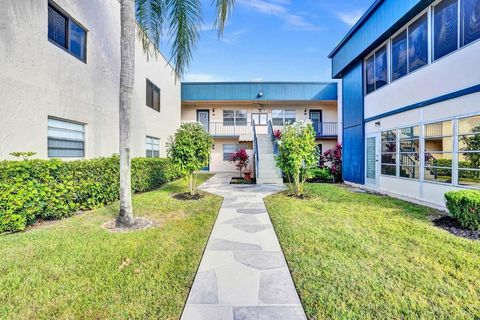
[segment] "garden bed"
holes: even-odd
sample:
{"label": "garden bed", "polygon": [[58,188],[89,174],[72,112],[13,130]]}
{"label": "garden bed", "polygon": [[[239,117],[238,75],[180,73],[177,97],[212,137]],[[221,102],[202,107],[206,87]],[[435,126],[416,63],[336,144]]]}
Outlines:
{"label": "garden bed", "polygon": [[445,230],[454,235],[457,236],[473,240],[480,240],[480,230],[470,230],[461,226],[455,218],[448,216],[444,216],[433,220],[434,225],[440,228]]}
{"label": "garden bed", "polygon": [[250,181],[246,181],[244,178],[236,177],[232,177],[230,184],[239,185],[249,185],[256,184],[256,179],[251,179]]}

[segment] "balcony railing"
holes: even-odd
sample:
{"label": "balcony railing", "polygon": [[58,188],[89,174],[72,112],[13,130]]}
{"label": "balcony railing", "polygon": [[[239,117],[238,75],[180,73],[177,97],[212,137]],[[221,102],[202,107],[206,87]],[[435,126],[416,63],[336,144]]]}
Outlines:
{"label": "balcony railing", "polygon": [[[205,122],[204,126],[209,133],[214,137],[237,137],[243,135],[253,135],[253,126],[251,122],[223,122],[209,122],[207,125]],[[315,123],[314,121],[313,125],[316,132],[317,138],[336,138],[338,134],[338,126],[336,122],[325,122]],[[268,134],[266,125],[255,125],[260,129],[259,132],[261,134]],[[279,126],[273,125],[272,128],[282,130],[283,126]]]}
{"label": "balcony railing", "polygon": [[203,125],[206,129],[212,136],[217,137],[234,137],[236,136],[252,134],[252,123],[248,122],[244,122],[233,124],[235,123],[223,122],[211,122]]}

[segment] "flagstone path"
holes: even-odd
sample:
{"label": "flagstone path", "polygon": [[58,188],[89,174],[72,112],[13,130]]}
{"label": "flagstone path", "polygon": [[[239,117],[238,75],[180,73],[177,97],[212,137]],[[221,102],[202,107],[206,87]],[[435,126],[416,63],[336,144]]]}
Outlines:
{"label": "flagstone path", "polygon": [[230,185],[231,174],[217,174],[199,188],[203,190],[224,197],[218,217],[211,234],[192,287],[182,316],[182,320],[241,320],[258,319],[293,320],[306,318],[280,246],[263,201],[264,197],[285,189],[285,185]]}

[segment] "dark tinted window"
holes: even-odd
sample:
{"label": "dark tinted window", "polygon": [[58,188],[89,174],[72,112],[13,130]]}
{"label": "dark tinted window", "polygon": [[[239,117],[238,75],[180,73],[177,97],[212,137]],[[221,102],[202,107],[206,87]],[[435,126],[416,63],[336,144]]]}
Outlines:
{"label": "dark tinted window", "polygon": [[366,63],[366,80],[367,90],[366,88],[367,93],[370,93],[374,91],[375,90],[374,73],[374,56],[373,56],[367,60]]}
{"label": "dark tinted window", "polygon": [[416,21],[409,26],[409,37],[408,35],[409,43],[409,72],[414,71],[428,64],[428,34],[427,15],[425,14]]}
{"label": "dark tinted window", "polygon": [[147,79],[146,86],[146,105],[151,108],[157,111],[160,111],[160,89],[153,84],[152,82]]}
{"label": "dark tinted window", "polygon": [[407,33],[408,32],[404,31],[392,40],[392,80],[398,79],[406,75],[408,70],[407,59]]}
{"label": "dark tinted window", "polygon": [[60,46],[67,48],[67,37],[68,23],[68,19],[57,10],[50,5],[48,8],[48,38]]}
{"label": "dark tinted window", "polygon": [[458,48],[458,0],[444,0],[434,8],[434,60],[438,59],[454,51]]}
{"label": "dark tinted window", "polygon": [[476,40],[480,39],[480,0],[462,0],[462,9],[461,13],[462,21],[462,44],[466,45]]}
{"label": "dark tinted window", "polygon": [[378,89],[386,85],[388,80],[387,79],[388,70],[387,61],[386,46],[377,51],[375,54],[375,89]]}
{"label": "dark tinted window", "polygon": [[85,62],[86,60],[86,30],[73,20],[51,4],[48,5],[48,36],[49,40],[64,48],[77,58]]}

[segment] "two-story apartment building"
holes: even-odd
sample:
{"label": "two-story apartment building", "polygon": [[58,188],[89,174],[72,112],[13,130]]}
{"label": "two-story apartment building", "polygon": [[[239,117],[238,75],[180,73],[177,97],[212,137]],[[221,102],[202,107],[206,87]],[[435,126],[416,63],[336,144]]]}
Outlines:
{"label": "two-story apartment building", "polygon": [[[251,156],[251,168],[254,172],[253,162],[254,142],[254,128],[258,137],[267,136],[271,130],[281,130],[285,124],[304,120],[311,119],[317,134],[317,141],[320,150],[326,150],[333,147],[339,140],[337,129],[338,125],[337,98],[337,83],[269,82],[213,82],[209,83],[182,83],[182,121],[200,121],[214,138],[215,144],[209,169],[214,172],[231,172],[236,170],[234,165],[230,161],[232,154],[240,148],[245,148]],[[264,155],[265,161],[272,160],[271,155]],[[260,153],[264,152],[261,143],[258,148]]]}
{"label": "two-story apartment building", "polygon": [[[90,158],[111,155],[118,152],[118,117],[120,61],[120,5],[118,0],[93,0],[87,1],[65,0],[3,1],[0,13],[0,159],[11,159],[10,152],[37,152],[36,158]],[[165,145],[168,136],[174,133],[180,122],[180,84],[175,82],[175,75],[172,68],[161,54],[147,58],[138,39],[136,50],[136,65],[133,109],[132,156],[166,156]]]}
{"label": "two-story apartment building", "polygon": [[368,187],[383,192],[444,207],[444,193],[448,191],[480,187],[480,0],[377,0],[372,6],[331,53],[333,77],[343,81],[343,103],[344,179],[348,182]]}

